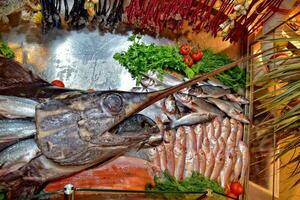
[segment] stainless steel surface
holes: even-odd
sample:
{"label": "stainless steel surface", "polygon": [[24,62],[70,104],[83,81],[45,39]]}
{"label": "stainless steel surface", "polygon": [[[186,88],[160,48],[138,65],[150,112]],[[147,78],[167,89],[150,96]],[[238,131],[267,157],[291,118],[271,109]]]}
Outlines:
{"label": "stainless steel surface", "polygon": [[[68,32],[55,30],[45,35],[41,35],[40,30],[24,27],[18,27],[11,30],[8,34],[4,34],[4,39],[8,41],[10,46],[16,51],[17,58],[16,59],[35,72],[44,79],[50,82],[56,79],[62,80],[67,88],[81,89],[85,90],[90,89],[100,90],[111,89],[128,90],[135,86],[135,82],[125,68],[121,66],[113,58],[114,53],[126,50],[132,42],[127,40],[132,32],[127,32],[124,34],[102,33],[97,30],[93,31],[85,30]],[[156,39],[149,36],[144,36],[142,40],[148,43],[172,43],[171,41],[163,38]]]}

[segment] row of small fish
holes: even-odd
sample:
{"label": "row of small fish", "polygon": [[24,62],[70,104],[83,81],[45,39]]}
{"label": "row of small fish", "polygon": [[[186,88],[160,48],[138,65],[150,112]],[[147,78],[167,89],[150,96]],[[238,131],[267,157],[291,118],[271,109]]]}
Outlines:
{"label": "row of small fish", "polygon": [[203,175],[219,182],[224,189],[230,182],[245,176],[249,162],[249,153],[248,148],[242,140],[243,132],[243,125],[234,119],[225,118],[222,122],[216,117],[212,122],[204,124],[198,124],[194,126],[181,126],[177,129],[165,130],[161,120],[157,117],[157,122],[164,133],[164,140],[163,144],[155,148],[151,149],[151,155],[153,164],[158,167],[163,171],[168,170],[169,173],[179,179],[185,178],[191,175],[193,171],[198,172]]}
{"label": "row of small fish", "polygon": [[[201,82],[189,89],[185,89],[165,99],[164,103],[161,106],[163,110],[168,116],[170,119],[174,120],[174,118],[181,114],[181,116],[191,111],[207,115],[215,116],[223,118],[227,115],[228,116],[244,123],[250,123],[249,119],[243,114],[243,109],[240,104],[245,104],[249,102],[242,97],[231,94],[229,90],[210,82],[210,84]],[[146,89],[151,91],[160,90],[173,84],[175,85],[181,83],[181,81],[175,78],[170,75],[165,75],[163,80],[168,83],[161,82],[159,79],[147,78],[142,81],[142,85],[146,88],[135,88],[135,90],[142,91]],[[192,120],[195,119],[195,115],[191,115]],[[205,120],[203,116],[199,120]],[[175,128],[176,124],[170,127]]]}

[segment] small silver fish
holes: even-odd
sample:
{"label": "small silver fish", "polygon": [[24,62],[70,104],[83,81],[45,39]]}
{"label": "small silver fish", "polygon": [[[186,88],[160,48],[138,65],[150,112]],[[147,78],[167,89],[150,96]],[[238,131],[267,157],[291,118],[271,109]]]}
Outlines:
{"label": "small silver fish", "polygon": [[164,137],[164,141],[163,143],[165,147],[167,159],[167,169],[172,176],[174,175],[175,167],[175,163],[174,152],[173,152],[176,136],[176,131],[174,130],[168,130],[170,131],[165,131]]}
{"label": "small silver fish", "polygon": [[209,177],[211,176],[214,166],[215,160],[213,153],[214,152],[208,152],[210,153],[204,155],[206,155],[206,164],[204,176]]}
{"label": "small silver fish", "polygon": [[0,120],[0,144],[3,142],[7,142],[16,140],[29,137],[34,135],[36,133],[36,129],[35,122],[31,120],[15,119],[11,119],[13,120]]}
{"label": "small silver fish", "polygon": [[164,145],[161,145],[157,147],[158,152],[160,160],[160,167],[162,171],[168,170],[167,169],[167,155]]}
{"label": "small silver fish", "polygon": [[221,131],[221,138],[222,136],[224,140],[227,141],[228,137],[230,133],[231,128],[230,126],[230,122],[229,118],[225,118],[222,122]]}
{"label": "small silver fish", "polygon": [[228,149],[233,149],[236,145],[236,140],[238,128],[238,124],[236,120],[234,119],[230,119],[231,129],[230,134],[227,140],[226,147]]}
{"label": "small silver fish", "polygon": [[236,158],[237,156],[236,162],[234,167],[233,178],[234,182],[235,180],[236,182],[241,174],[241,171],[243,166],[242,159],[243,159],[242,154],[239,149],[236,149]]}
{"label": "small silver fish", "polygon": [[196,96],[201,97],[206,97],[219,98],[225,96],[225,95],[230,93],[230,91],[217,86],[205,85],[201,86],[200,86],[203,93],[204,94],[202,94],[197,95],[196,93]]}
{"label": "small silver fish", "polygon": [[226,97],[231,101],[241,104],[249,104],[249,101],[245,98],[241,96],[239,96],[232,94],[226,94]]}
{"label": "small silver fish", "polygon": [[20,118],[31,117],[35,117],[35,108],[38,104],[38,102],[34,101],[29,99],[11,96],[4,96],[0,95],[0,117],[1,115],[7,118]]}
{"label": "small silver fish", "polygon": [[239,141],[242,141],[243,136],[244,132],[244,128],[242,124],[239,122],[238,123],[238,127],[236,139],[236,147],[238,145]]}
{"label": "small silver fish", "polygon": [[154,80],[155,80],[156,83],[163,85],[167,87],[178,85],[184,82],[183,80],[180,80],[173,76],[167,73],[162,76],[164,77],[161,77],[161,75],[157,73],[153,73],[151,72],[145,75],[145,76],[150,78]]}
{"label": "small silver fish", "polygon": [[199,98],[195,97],[191,97],[191,96],[180,93],[181,94],[177,93],[174,96],[176,100],[180,101],[183,104],[192,110],[202,114],[210,114],[222,117],[226,115],[216,107],[209,103]]}
{"label": "small silver fish", "polygon": [[220,137],[221,133],[221,123],[219,118],[214,118],[213,123],[213,127],[215,128],[214,133],[215,133],[215,137],[218,139]]}
{"label": "small silver fish", "polygon": [[230,87],[226,86],[217,80],[213,80],[209,79],[208,81],[207,79],[207,83],[213,86],[222,87],[224,89],[230,89]]}
{"label": "small silver fish", "polygon": [[210,151],[213,152],[214,156],[216,156],[219,150],[218,142],[216,138],[213,136],[210,138]]}
{"label": "small silver fish", "polygon": [[215,129],[213,125],[213,123],[207,123],[206,126],[206,130],[207,136],[209,140],[213,137],[215,137]]}
{"label": "small silver fish", "polygon": [[225,162],[222,170],[221,173],[220,178],[221,176],[221,186],[224,188],[226,188],[228,183],[229,183],[230,178],[233,168],[233,156],[230,151],[227,151],[225,154]]}
{"label": "small silver fish", "polygon": [[250,158],[249,150],[246,144],[242,141],[240,141],[238,145],[238,147],[242,155],[242,165],[241,176],[243,179],[246,175],[247,170],[249,166]]}
{"label": "small silver fish", "polygon": [[208,101],[215,104],[218,108],[224,112],[229,116],[235,119],[245,123],[250,123],[249,119],[242,113],[241,112],[240,110],[236,108],[236,105],[235,105],[231,102],[219,99],[212,98],[208,98]]}
{"label": "small silver fish", "polygon": [[173,95],[171,95],[167,97],[163,102],[162,111],[163,109],[163,111],[168,117],[169,118],[174,121],[178,119],[179,117],[179,111],[176,104],[175,97],[174,99]]}
{"label": "small silver fish", "polygon": [[225,151],[226,145],[226,143],[223,137],[219,137],[218,139],[218,143],[219,151]]}
{"label": "small silver fish", "polygon": [[0,152],[0,176],[4,176],[9,173],[17,170],[22,167],[28,163],[33,159],[41,154],[41,152],[36,143],[34,139],[28,139],[19,142],[7,148]]}
{"label": "small silver fish", "polygon": [[201,149],[202,143],[204,138],[204,134],[203,127],[201,124],[197,124],[194,129],[194,131],[196,135],[196,141],[197,145],[196,146],[197,150]]}
{"label": "small silver fish", "polygon": [[224,164],[225,158],[224,151],[219,151],[216,156],[215,160],[215,164],[211,175],[210,178],[213,180],[218,180],[216,179],[220,176],[220,172]]}
{"label": "small silver fish", "polygon": [[185,132],[183,127],[179,127],[176,132],[176,138],[174,146],[174,150],[175,166],[174,177],[175,175],[176,179],[181,180],[183,177],[185,165],[185,161],[186,143],[186,137]]}
{"label": "small silver fish", "polygon": [[206,164],[206,156],[203,150],[201,149],[199,149],[198,154],[199,164],[199,168],[198,172],[204,176],[205,172]]}
{"label": "small silver fish", "polygon": [[193,129],[191,128],[193,127],[188,126],[184,126],[184,128],[186,135],[186,148],[187,152],[197,152],[196,145],[197,147],[196,142],[196,136]]}
{"label": "small silver fish", "polygon": [[209,122],[213,120],[215,116],[208,114],[192,113],[187,115],[186,115],[182,117],[177,120],[173,121],[171,121],[170,126],[171,129],[181,126],[187,126]]}

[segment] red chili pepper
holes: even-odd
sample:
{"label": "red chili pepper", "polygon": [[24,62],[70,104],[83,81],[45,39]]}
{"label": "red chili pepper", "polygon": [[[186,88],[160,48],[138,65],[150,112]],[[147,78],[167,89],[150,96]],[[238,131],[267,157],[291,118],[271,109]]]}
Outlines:
{"label": "red chili pepper", "polygon": [[196,62],[201,60],[203,56],[203,52],[200,50],[192,50],[190,54],[191,58]]}
{"label": "red chili pepper", "polygon": [[185,56],[184,59],[185,64],[189,65],[187,66],[190,67],[194,64],[193,59],[189,56]]}
{"label": "red chili pepper", "polygon": [[64,88],[65,86],[63,82],[59,80],[54,80],[50,83],[54,86],[55,86]]}
{"label": "red chili pepper", "polygon": [[188,55],[189,54],[191,50],[191,46],[187,44],[185,44],[181,46],[180,49],[179,48],[181,54],[184,55]]}

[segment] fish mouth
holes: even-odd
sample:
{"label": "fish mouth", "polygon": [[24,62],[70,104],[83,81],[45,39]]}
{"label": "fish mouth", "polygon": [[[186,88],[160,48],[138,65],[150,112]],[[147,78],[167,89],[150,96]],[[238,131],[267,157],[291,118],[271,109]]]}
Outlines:
{"label": "fish mouth", "polygon": [[139,149],[157,146],[163,141],[163,137],[156,123],[150,118],[144,115],[140,114],[134,114],[129,118],[119,124],[118,125],[117,127],[112,129],[111,132],[121,137],[129,139],[132,143],[134,141],[139,143]]}

